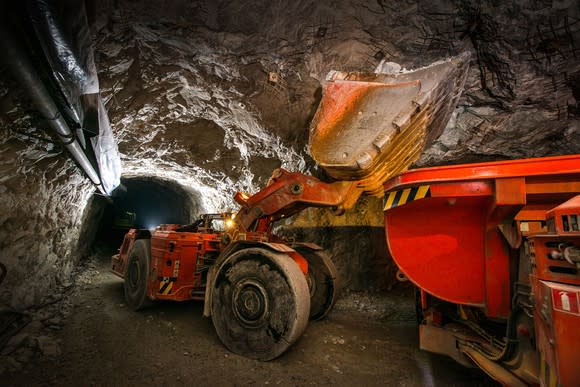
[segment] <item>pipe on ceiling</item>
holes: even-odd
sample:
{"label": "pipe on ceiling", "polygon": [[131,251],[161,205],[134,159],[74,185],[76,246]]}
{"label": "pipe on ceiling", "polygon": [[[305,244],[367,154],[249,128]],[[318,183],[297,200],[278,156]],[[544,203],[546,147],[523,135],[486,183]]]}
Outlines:
{"label": "pipe on ceiling", "polygon": [[100,177],[98,173],[90,162],[79,143],[75,134],[71,131],[50,94],[35,70],[28,56],[13,37],[2,27],[0,42],[0,51],[5,62],[24,90],[26,95],[31,98],[36,107],[43,117],[49,124],[77,164],[102,194],[108,196],[102,184]]}

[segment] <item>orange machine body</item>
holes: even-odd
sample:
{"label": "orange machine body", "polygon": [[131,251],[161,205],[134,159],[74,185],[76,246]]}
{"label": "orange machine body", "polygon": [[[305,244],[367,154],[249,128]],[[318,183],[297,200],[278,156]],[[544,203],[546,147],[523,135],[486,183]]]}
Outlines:
{"label": "orange machine body", "polygon": [[537,346],[540,353],[540,378],[542,383],[547,386],[559,385],[564,386],[572,386],[580,383],[580,347],[580,263],[577,262],[580,256],[580,195],[547,212],[547,232],[539,232],[528,237],[530,255],[532,292],[535,303],[534,318]]}
{"label": "orange machine body", "polygon": [[[227,233],[207,228],[200,228],[194,232],[180,230],[181,225],[175,224],[165,224],[158,226],[150,235],[151,251],[149,282],[147,289],[147,297],[152,300],[170,300],[175,301],[204,300],[209,269],[213,265],[232,239],[226,241],[224,237]],[[277,243],[276,236],[263,232],[236,233],[233,237],[237,240],[261,242],[277,250],[283,249],[296,263],[305,275],[308,271],[308,263],[300,254],[287,246]],[[119,251],[112,259],[112,272],[120,277],[124,278],[129,255],[133,244],[143,230],[131,229],[126,235]]]}
{"label": "orange machine body", "polygon": [[[460,307],[470,307],[481,311],[489,321],[508,321],[514,310],[514,287],[521,281],[522,265],[520,258],[522,245],[529,242],[536,244],[536,260],[523,280],[531,289],[530,298],[536,301],[534,320],[537,333],[536,346],[550,370],[555,370],[556,380],[572,380],[566,376],[570,371],[578,381],[580,377],[579,369],[571,365],[580,363],[580,338],[577,328],[580,322],[577,315],[553,309],[553,303],[543,304],[538,296],[551,300],[557,289],[565,289],[574,300],[580,296],[580,278],[577,268],[565,260],[548,262],[545,250],[538,256],[538,249],[545,249],[546,242],[580,247],[577,219],[580,220],[580,161],[580,155],[439,167],[413,170],[386,181],[385,186],[385,227],[388,246],[394,260],[401,270],[421,291],[421,308],[427,311],[429,298],[435,298]],[[427,323],[443,326],[445,319],[434,318]],[[562,211],[576,211],[577,217],[562,217]],[[541,318],[542,308],[551,310],[547,318]]]}

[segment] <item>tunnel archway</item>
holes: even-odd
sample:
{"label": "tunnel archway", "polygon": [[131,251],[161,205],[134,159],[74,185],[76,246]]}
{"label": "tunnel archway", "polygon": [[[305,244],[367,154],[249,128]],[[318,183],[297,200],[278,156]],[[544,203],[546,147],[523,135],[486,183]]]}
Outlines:
{"label": "tunnel archway", "polygon": [[94,248],[114,249],[119,247],[126,232],[131,228],[145,228],[152,229],[161,224],[167,223],[188,224],[199,215],[202,204],[199,194],[195,191],[172,181],[153,176],[133,176],[121,178],[121,185],[109,200],[96,195],[90,200],[84,216],[81,234],[79,241],[79,250],[85,254]]}

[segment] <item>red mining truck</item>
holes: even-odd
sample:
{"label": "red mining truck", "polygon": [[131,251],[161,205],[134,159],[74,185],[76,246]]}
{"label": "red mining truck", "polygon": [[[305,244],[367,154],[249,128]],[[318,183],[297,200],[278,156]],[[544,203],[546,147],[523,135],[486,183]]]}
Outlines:
{"label": "red mining truck", "polygon": [[386,237],[391,254],[402,273],[418,287],[417,298],[421,349],[447,355],[466,365],[475,364],[504,385],[580,386],[580,237],[580,155],[567,156],[439,167],[413,170],[393,178],[385,183],[384,205]]}
{"label": "red mining truck", "polygon": [[227,214],[205,215],[192,225],[161,225],[153,231],[132,229],[126,235],[119,252],[112,260],[113,272],[123,278],[127,304],[134,309],[140,309],[152,300],[204,300],[204,316],[211,316],[218,335],[227,348],[236,353],[262,360],[270,360],[280,355],[300,337],[309,319],[323,318],[333,305],[337,290],[337,275],[333,263],[317,245],[284,241],[271,232],[274,221],[293,215],[307,207],[333,207],[337,213],[353,206],[362,193],[382,195],[382,183],[389,177],[401,172],[418,157],[426,145],[440,134],[456,104],[466,78],[469,56],[465,54],[413,72],[395,74],[333,73],[324,87],[323,97],[310,130],[310,146],[313,157],[338,182],[324,183],[313,177],[280,169],[275,171],[266,187],[252,197],[240,192],[234,198],[242,206],[236,216]]}

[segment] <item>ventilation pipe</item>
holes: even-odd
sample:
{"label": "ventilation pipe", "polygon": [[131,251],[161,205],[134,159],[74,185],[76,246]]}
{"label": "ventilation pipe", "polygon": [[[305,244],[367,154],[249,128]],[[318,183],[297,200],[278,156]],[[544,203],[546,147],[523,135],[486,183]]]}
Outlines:
{"label": "ventilation pipe", "polygon": [[22,49],[16,41],[4,27],[0,32],[0,51],[5,62],[27,94],[31,99],[42,116],[46,120],[62,142],[78,165],[103,195],[109,196],[104,188],[98,173],[88,159],[77,139],[66,123],[53,99],[35,70],[28,56]]}

